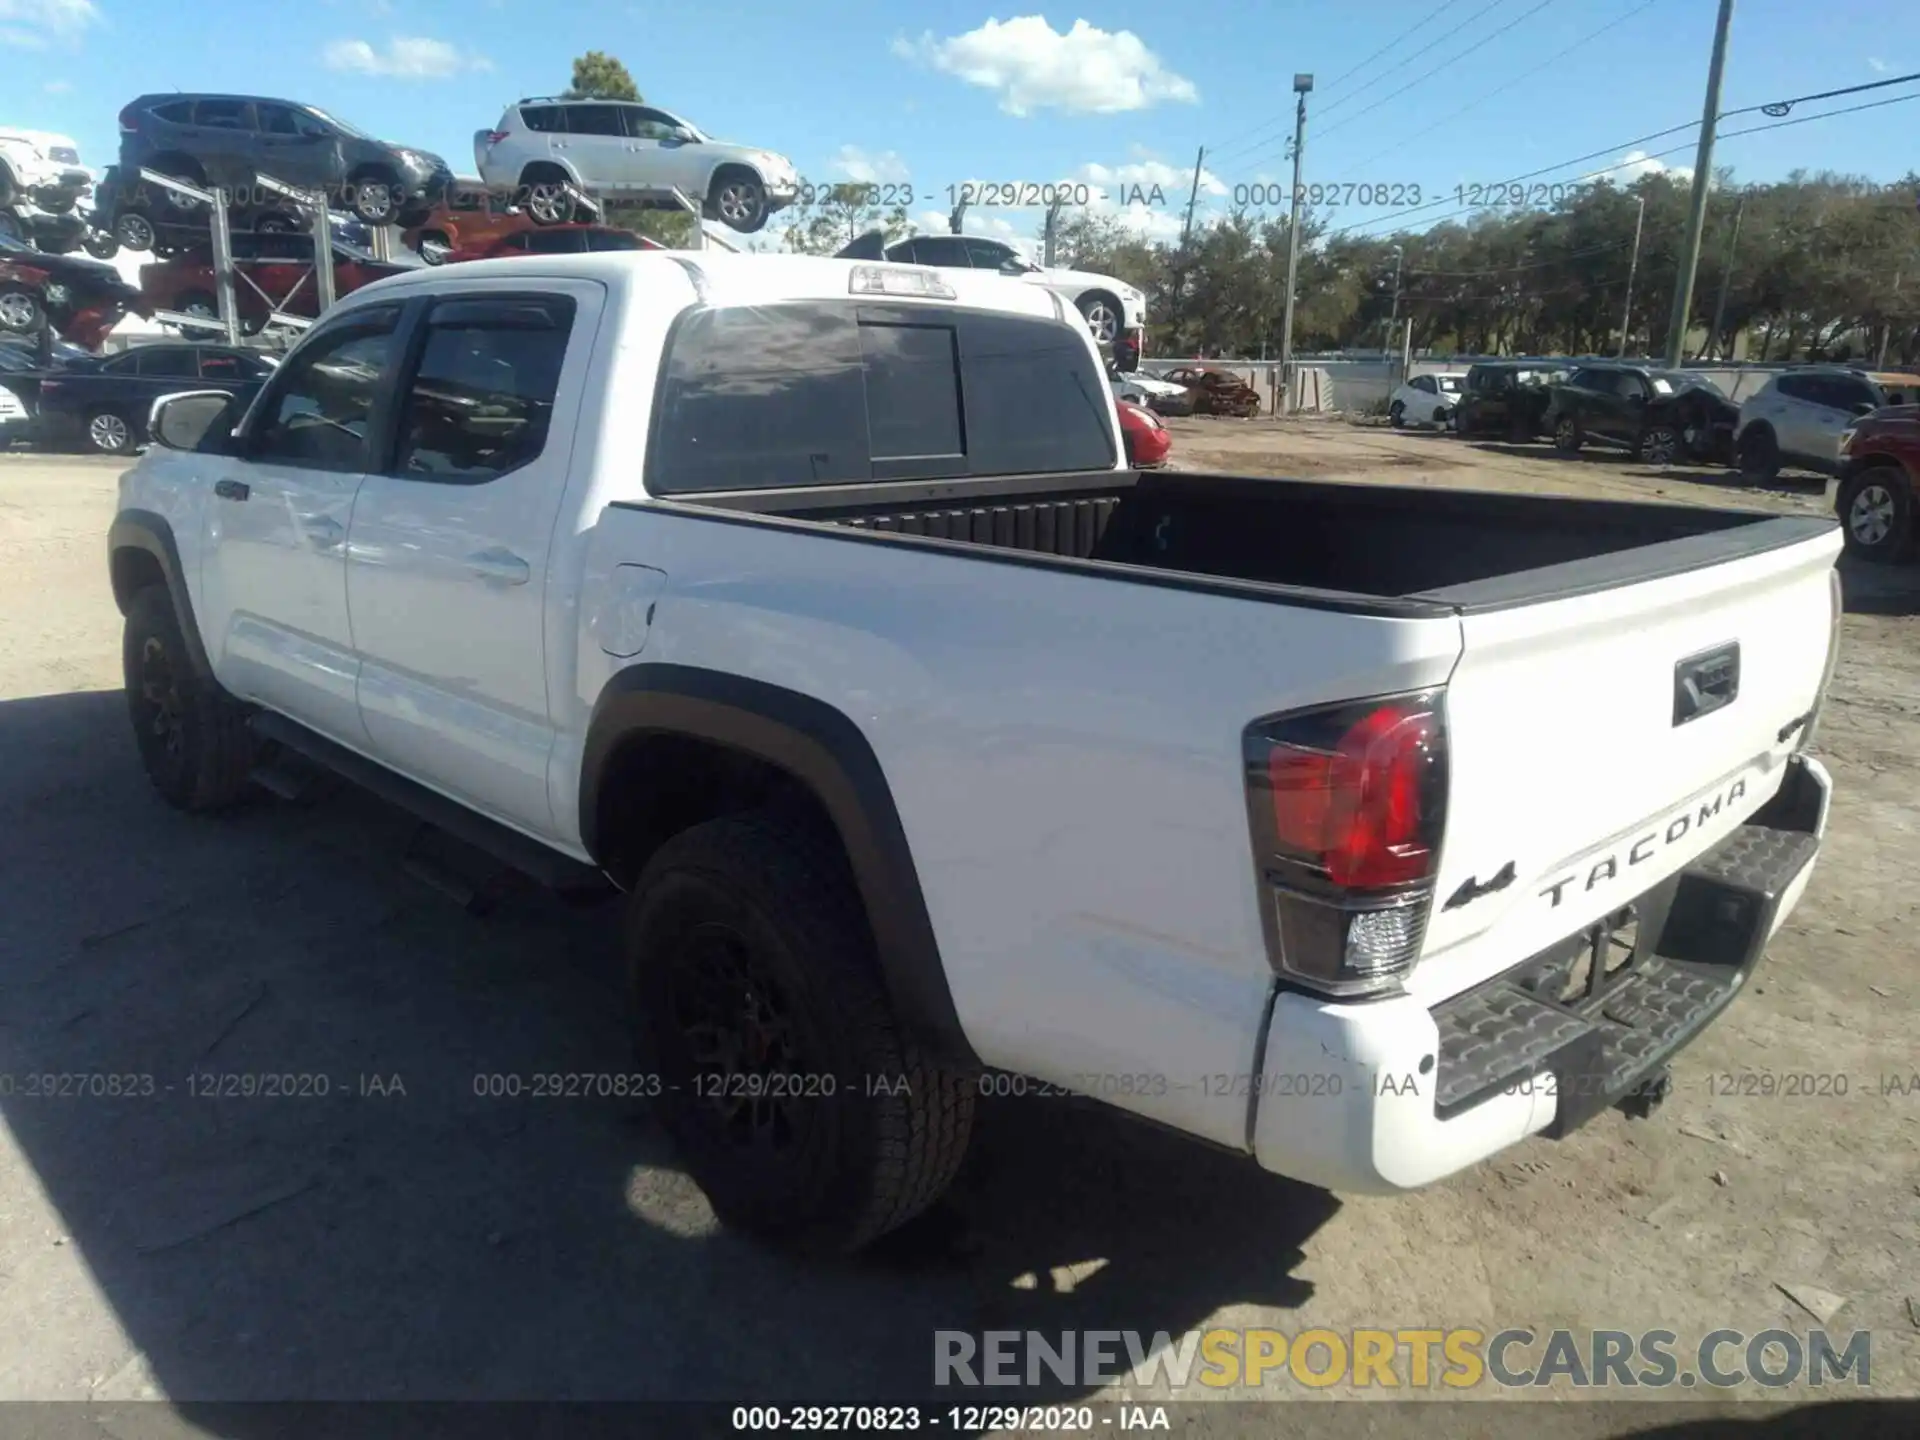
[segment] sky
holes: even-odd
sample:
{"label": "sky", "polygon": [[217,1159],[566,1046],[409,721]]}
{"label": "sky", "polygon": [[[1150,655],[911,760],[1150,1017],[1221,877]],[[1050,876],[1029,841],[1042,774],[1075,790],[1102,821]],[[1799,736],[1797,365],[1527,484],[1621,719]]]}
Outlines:
{"label": "sky", "polygon": [[[97,170],[116,158],[118,107],[141,92],[183,89],[274,95],[315,104],[383,138],[441,153],[458,173],[473,173],[472,132],[493,126],[512,99],[564,90],[574,55],[597,48],[626,62],[645,98],[691,119],[709,134],[785,153],[811,183],[851,179],[910,186],[919,228],[945,231],[955,185],[1072,183],[1068,198],[1156,238],[1177,235],[1202,146],[1199,223],[1239,201],[1285,200],[1295,73],[1312,73],[1304,175],[1332,223],[1370,233],[1421,227],[1470,208],[1473,192],[1536,170],[1528,200],[1602,169],[1618,180],[1659,165],[1691,173],[1718,0],[1373,0],[1369,3],[1108,4],[1074,0],[1064,9],[926,0],[913,7],[860,0],[683,0],[670,4],[598,0],[191,0],[0,0],[0,123],[68,133]],[[1920,32],[1911,0],[1738,0],[1721,105],[1727,111],[1920,72]],[[1759,113],[1726,119],[1714,162],[1745,182],[1828,168],[1891,183],[1919,163],[1920,82],[1847,98],[1795,105],[1789,119],[1902,96],[1901,103],[1743,136],[1727,132],[1776,123]],[[965,229],[1017,238],[1037,233],[1042,210],[974,206]]]}

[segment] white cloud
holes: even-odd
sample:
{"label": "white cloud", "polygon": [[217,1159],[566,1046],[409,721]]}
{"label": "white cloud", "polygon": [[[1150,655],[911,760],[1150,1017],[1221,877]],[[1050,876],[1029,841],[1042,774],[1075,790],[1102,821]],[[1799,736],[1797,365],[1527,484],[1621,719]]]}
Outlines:
{"label": "white cloud", "polygon": [[46,49],[56,41],[65,44],[76,43],[84,31],[102,20],[95,0],[0,0],[0,44],[29,49]]}
{"label": "white cloud", "polygon": [[[1176,197],[1183,206],[1193,186],[1193,171],[1152,157],[1114,166],[1090,163],[1081,167],[1074,177],[1107,190],[1108,195],[1117,198],[1121,195],[1132,197],[1142,192],[1157,192],[1170,204]],[[1199,192],[1202,197],[1222,197],[1228,194],[1228,186],[1203,166],[1200,173]]]}
{"label": "white cloud", "polygon": [[1662,175],[1679,176],[1690,175],[1691,170],[1668,164],[1640,149],[1635,149],[1623,155],[1612,165],[1602,170],[1583,175],[1577,183],[1595,180],[1606,180],[1624,187],[1648,175]]}
{"label": "white cloud", "polygon": [[897,37],[891,47],[897,56],[926,63],[967,83],[999,92],[1001,110],[1021,118],[1048,106],[1073,113],[1105,114],[1144,109],[1163,101],[1196,102],[1199,96],[1193,82],[1169,69],[1132,31],[1107,32],[1078,19],[1067,33],[1056,32],[1042,15],[1027,15],[1004,21],[990,19],[974,30],[940,40],[927,31],[917,40]]}
{"label": "white cloud", "polygon": [[1868,57],[1867,62],[1868,67],[1877,73],[1883,73],[1889,68],[1886,60],[1876,57]]}
{"label": "white cloud", "polygon": [[361,38],[330,42],[323,51],[323,60],[329,69],[405,79],[444,79],[463,72],[492,70],[492,62],[482,56],[462,51],[447,42],[429,38],[395,36],[383,51]]}
{"label": "white cloud", "polygon": [[842,145],[831,164],[850,181],[865,184],[898,184],[906,182],[911,176],[906,163],[897,152],[890,150],[872,156],[853,144]]}
{"label": "white cloud", "polygon": [[71,82],[63,79],[56,79],[45,82],[42,88],[44,93],[56,95],[70,93],[73,87]]}

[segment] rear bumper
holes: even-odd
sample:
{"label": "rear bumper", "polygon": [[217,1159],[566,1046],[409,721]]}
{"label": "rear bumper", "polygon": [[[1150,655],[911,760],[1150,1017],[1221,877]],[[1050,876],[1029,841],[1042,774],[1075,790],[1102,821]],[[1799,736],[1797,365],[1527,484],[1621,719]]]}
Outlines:
{"label": "rear bumper", "polygon": [[[1255,1155],[1264,1168],[1328,1188],[1355,1193],[1392,1193],[1436,1182],[1536,1132],[1557,1138],[1642,1088],[1738,994],[1809,880],[1828,816],[1831,780],[1819,762],[1803,756],[1792,762],[1778,795],[1749,821],[1679,875],[1637,900],[1631,958],[1614,970],[1605,933],[1574,935],[1489,982],[1430,1009],[1409,997],[1346,1005],[1283,991],[1273,1007],[1253,1128]],[[1591,978],[1597,942],[1602,978]],[[1613,956],[1626,959],[1626,946],[1614,941]]]}

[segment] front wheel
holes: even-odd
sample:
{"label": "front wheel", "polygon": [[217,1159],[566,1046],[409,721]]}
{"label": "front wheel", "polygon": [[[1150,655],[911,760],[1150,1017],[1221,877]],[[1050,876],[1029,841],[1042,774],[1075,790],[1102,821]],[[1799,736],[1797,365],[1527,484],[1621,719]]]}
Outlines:
{"label": "front wheel", "polygon": [[110,262],[121,250],[120,242],[110,233],[90,230],[83,239],[83,247],[92,258]]}
{"label": "front wheel", "polygon": [[1636,447],[1636,458],[1643,463],[1656,466],[1668,466],[1676,461],[1682,451],[1682,439],[1678,430],[1672,425],[1662,423],[1646,427]]}
{"label": "front wheel", "polygon": [[153,223],[145,214],[135,211],[123,213],[114,220],[112,234],[124,249],[138,253],[150,251],[155,248],[157,236]]}
{"label": "front wheel", "polygon": [[1863,559],[1879,563],[1900,563],[1912,557],[1915,543],[1915,500],[1912,486],[1904,472],[1891,466],[1875,466],[1846,481],[1840,492],[1838,510],[1843,524],[1846,549]]}
{"label": "front wheel", "polygon": [[131,427],[125,416],[113,409],[102,408],[90,413],[87,423],[88,441],[94,452],[111,455],[125,455],[134,448],[135,438]]}
{"label": "front wheel", "polygon": [[1404,428],[1406,422],[1405,417],[1405,407],[1403,402],[1396,400],[1391,403],[1388,414],[1391,426],[1396,429]]}
{"label": "front wheel", "polygon": [[0,330],[23,334],[37,333],[46,323],[46,311],[40,295],[23,285],[0,287]]}
{"label": "front wheel", "polygon": [[714,184],[707,209],[710,215],[737,232],[754,233],[763,227],[768,213],[764,186],[751,175],[733,173],[724,175]]}
{"label": "front wheel", "polygon": [[832,838],[804,822],[760,812],[705,822],[666,842],[647,865],[630,902],[625,942],[640,1072],[659,1077],[658,1114],[723,1223],[808,1252],[849,1252],[907,1221],[941,1195],[961,1164],[971,1127],[976,1088],[964,1074],[939,1069],[898,1023],[879,977],[873,943],[852,877]]}
{"label": "front wheel", "polygon": [[1554,444],[1556,449],[1566,453],[1576,453],[1581,449],[1584,442],[1584,436],[1577,422],[1570,416],[1563,416],[1557,420],[1554,430]]}
{"label": "front wheel", "polygon": [[1096,345],[1104,349],[1113,346],[1119,337],[1122,326],[1122,315],[1116,302],[1104,294],[1082,296],[1076,303],[1094,337]]}
{"label": "front wheel", "polygon": [[398,209],[398,191],[391,178],[381,174],[375,173],[357,177],[353,182],[349,200],[349,209],[356,218],[370,226],[383,227],[391,223]]}
{"label": "front wheel", "polygon": [[212,811],[231,805],[244,792],[253,757],[252,737],[244,710],[209,679],[195,672],[166,587],[156,584],[137,591],[127,609],[123,637],[123,673],[125,693],[142,764],[153,786],[170,805],[186,811]]}

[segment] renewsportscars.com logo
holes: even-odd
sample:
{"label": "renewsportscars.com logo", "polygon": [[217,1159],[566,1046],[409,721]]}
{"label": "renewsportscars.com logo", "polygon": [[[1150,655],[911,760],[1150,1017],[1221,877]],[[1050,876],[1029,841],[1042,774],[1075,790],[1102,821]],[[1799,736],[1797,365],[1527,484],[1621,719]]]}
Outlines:
{"label": "renewsportscars.com logo", "polygon": [[1217,1329],[1181,1333],[1124,1331],[935,1331],[934,1382],[939,1387],[1164,1385],[1176,1391],[1197,1385],[1211,1389],[1329,1388],[1466,1390],[1479,1387],[1666,1388],[1851,1384],[1857,1388],[1871,1385],[1871,1331],[1853,1331],[1842,1341],[1822,1330],[1711,1331],[1688,1347],[1670,1330],[1549,1331],[1422,1328],[1282,1331]]}

